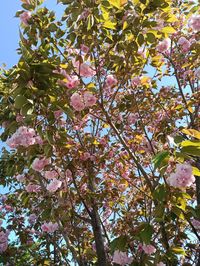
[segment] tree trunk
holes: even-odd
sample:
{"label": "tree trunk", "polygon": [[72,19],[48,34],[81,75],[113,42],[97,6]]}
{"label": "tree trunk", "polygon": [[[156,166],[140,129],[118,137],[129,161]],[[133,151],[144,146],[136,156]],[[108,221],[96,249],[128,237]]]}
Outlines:
{"label": "tree trunk", "polygon": [[104,245],[104,240],[102,232],[101,223],[98,211],[98,208],[94,198],[95,188],[94,181],[94,177],[93,168],[90,162],[89,164],[88,170],[89,174],[89,180],[88,187],[93,194],[92,193],[91,200],[91,209],[92,207],[91,214],[91,222],[94,235],[96,250],[98,262],[97,266],[107,266],[108,264],[107,258]]}
{"label": "tree trunk", "polygon": [[[195,176],[196,182],[196,191],[197,203],[197,207],[200,207],[200,178],[199,176]],[[196,166],[200,171],[200,161],[198,158],[196,165]],[[196,266],[200,266],[200,254],[198,254],[198,260]]]}

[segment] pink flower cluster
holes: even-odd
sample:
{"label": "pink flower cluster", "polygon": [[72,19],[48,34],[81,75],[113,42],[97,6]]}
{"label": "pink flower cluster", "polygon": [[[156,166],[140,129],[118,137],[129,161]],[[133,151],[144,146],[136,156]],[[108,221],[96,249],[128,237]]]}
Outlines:
{"label": "pink flower cluster", "polygon": [[179,188],[183,188],[191,186],[195,180],[195,178],[192,174],[192,169],[191,165],[185,163],[183,164],[179,164],[176,166],[176,170],[175,173],[172,173],[167,180],[168,184],[171,186],[177,187]]}
{"label": "pink flower cluster", "polygon": [[196,230],[200,230],[200,220],[193,219],[192,223]]}
{"label": "pink flower cluster", "polygon": [[50,164],[50,159],[44,158],[41,159],[37,158],[33,161],[31,168],[32,166],[32,169],[39,172],[43,170],[46,165]]}
{"label": "pink flower cluster", "polygon": [[71,75],[67,74],[67,73],[64,69],[60,69],[58,70],[54,70],[53,73],[55,73],[63,75],[66,78],[63,80],[58,80],[59,85],[67,87],[68,89],[72,89],[77,87],[80,83],[80,82],[77,75]]}
{"label": "pink flower cluster", "polygon": [[178,41],[178,43],[181,47],[182,51],[185,52],[189,51],[191,45],[189,41],[184,37],[180,37]]}
{"label": "pink flower cluster", "polygon": [[165,266],[167,265],[162,262],[160,262],[156,265],[159,266]]}
{"label": "pink flower cluster", "polygon": [[28,221],[31,225],[35,223],[37,219],[37,216],[34,214],[30,214],[30,217],[29,215]]}
{"label": "pink flower cluster", "polygon": [[7,145],[11,148],[17,148],[18,146],[22,146],[27,147],[31,145],[38,144],[42,144],[42,140],[38,135],[37,137],[36,133],[34,129],[25,127],[26,126],[22,126],[17,129],[17,130],[12,136],[11,138],[7,140]]}
{"label": "pink flower cluster", "polygon": [[135,77],[131,80],[131,83],[133,87],[138,86],[141,84],[141,80],[140,77],[137,76]]}
{"label": "pink flower cluster", "polygon": [[118,81],[117,80],[114,76],[110,74],[111,75],[107,75],[105,83],[107,87],[112,87],[116,85]]}
{"label": "pink flower cluster", "polygon": [[113,261],[111,262],[124,266],[128,264],[128,265],[132,263],[133,259],[129,257],[128,257],[126,253],[118,250],[116,250],[113,255]]}
{"label": "pink flower cluster", "polygon": [[156,252],[156,248],[152,245],[142,245],[142,249],[144,252],[145,253],[149,255],[150,255]]}
{"label": "pink flower cluster", "polygon": [[29,19],[30,21],[31,16],[31,12],[28,11],[27,13],[26,11],[24,12],[20,15],[20,19],[22,23],[26,26],[30,25],[28,23]]}
{"label": "pink flower cluster", "polygon": [[58,173],[57,171],[53,170],[49,171],[45,171],[44,175],[46,179],[52,179],[57,178],[59,174]]}
{"label": "pink flower cluster", "polygon": [[138,121],[139,117],[140,116],[136,113],[137,114],[131,113],[128,117],[127,119],[129,124],[134,124]]}
{"label": "pink flower cluster", "polygon": [[7,231],[8,232],[0,231],[0,254],[6,251],[6,250],[8,246],[8,238],[9,232]]}
{"label": "pink flower cluster", "polygon": [[79,84],[80,82],[77,76],[76,75],[72,75],[72,76],[67,75],[67,79],[66,77],[67,80],[65,84],[67,88],[71,89],[76,88]]}
{"label": "pink flower cluster", "polygon": [[88,77],[92,77],[97,73],[86,63],[81,63],[78,61],[74,62],[73,63],[74,67],[75,67],[77,72],[80,76],[90,78]]}
{"label": "pink flower cluster", "polygon": [[16,178],[18,182],[22,182],[26,180],[26,178],[24,174],[22,175],[17,175]]}
{"label": "pink flower cluster", "polygon": [[28,184],[25,188],[25,190],[29,193],[35,192],[33,193],[38,192],[41,190],[41,189],[39,185],[33,184]]}
{"label": "pink flower cluster", "polygon": [[95,105],[95,104],[97,100],[97,98],[90,92],[86,91],[86,93],[85,91],[83,97],[78,93],[74,93],[71,97],[71,104],[73,108],[77,111],[80,111],[87,107],[91,107],[91,106]]}
{"label": "pink flower cluster", "polygon": [[80,47],[82,49],[80,49],[82,52],[87,54],[89,50],[89,47],[83,44],[81,44]]}
{"label": "pink flower cluster", "polygon": [[189,22],[189,26],[195,31],[200,31],[200,15],[194,15],[190,18]]}
{"label": "pink flower cluster", "polygon": [[62,183],[63,182],[57,179],[53,179],[47,186],[47,190],[50,192],[55,192],[61,187]]}
{"label": "pink flower cluster", "polygon": [[58,224],[57,223],[53,223],[51,222],[47,223],[45,222],[41,227],[42,231],[45,232],[51,233],[55,232],[58,228]]}
{"label": "pink flower cluster", "polygon": [[163,41],[159,42],[159,45],[158,43],[157,48],[158,52],[163,53],[167,51],[170,47],[170,44],[171,42],[169,38],[164,39]]}

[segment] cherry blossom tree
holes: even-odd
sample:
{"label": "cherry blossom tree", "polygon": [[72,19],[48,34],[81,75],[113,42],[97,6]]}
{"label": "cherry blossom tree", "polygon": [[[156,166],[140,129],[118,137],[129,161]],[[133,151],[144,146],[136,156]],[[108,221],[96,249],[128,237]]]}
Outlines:
{"label": "cherry blossom tree", "polygon": [[42,0],[22,0],[22,9],[15,14],[21,21],[20,41],[18,51],[20,58],[18,63],[9,70],[1,70],[0,79],[0,109],[1,141],[6,143],[1,153],[0,184],[10,190],[0,197],[0,262],[4,265],[97,265],[101,266],[114,265],[155,265],[159,266],[190,265],[200,265],[199,247],[200,233],[200,124],[199,117],[200,97],[199,82],[200,22],[199,7],[195,1],[165,0],[59,0],[58,4],[63,6],[63,17],[58,20],[54,11],[47,10]]}

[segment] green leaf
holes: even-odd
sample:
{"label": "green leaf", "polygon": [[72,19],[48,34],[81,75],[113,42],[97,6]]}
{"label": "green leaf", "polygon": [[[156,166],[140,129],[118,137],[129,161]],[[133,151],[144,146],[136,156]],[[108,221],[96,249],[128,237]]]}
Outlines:
{"label": "green leaf", "polygon": [[139,234],[139,235],[141,239],[144,243],[149,244],[151,240],[153,232],[153,228],[149,223],[146,223],[142,224],[140,233]]}
{"label": "green leaf", "polygon": [[181,150],[181,152],[194,156],[196,156],[200,157],[200,147],[198,146],[199,147],[193,146],[186,146],[188,147],[183,147]]}
{"label": "green leaf", "polygon": [[46,137],[50,145],[51,143],[53,146],[54,142],[53,135],[52,131],[47,131],[46,133]]}
{"label": "green leaf", "polygon": [[179,207],[175,206],[173,206],[172,209],[172,211],[179,219],[184,220],[185,220],[185,219],[184,215],[182,211]]}
{"label": "green leaf", "polygon": [[25,103],[27,104],[23,105],[20,111],[21,115],[26,116],[27,115],[31,115],[33,113],[34,109],[33,105],[30,103]]}
{"label": "green leaf", "polygon": [[147,33],[146,36],[147,34],[147,38],[146,38],[149,43],[154,43],[156,40],[156,38],[154,34],[152,33]]}
{"label": "green leaf", "polygon": [[160,185],[159,185],[153,193],[153,198],[156,200],[160,201],[164,201],[166,197],[167,193],[166,188],[164,184]]}
{"label": "green leaf", "polygon": [[121,236],[117,238],[116,238],[110,243],[111,253],[112,253],[116,250],[124,251],[126,248],[127,240],[127,236]]}
{"label": "green leaf", "polygon": [[163,151],[159,153],[153,158],[152,162],[153,160],[154,165],[154,169],[160,168],[159,167],[163,161],[169,154],[169,152],[167,151]]}
{"label": "green leaf", "polygon": [[23,105],[27,103],[27,98],[26,97],[22,95],[18,95],[15,99],[15,108],[20,109],[21,109]]}

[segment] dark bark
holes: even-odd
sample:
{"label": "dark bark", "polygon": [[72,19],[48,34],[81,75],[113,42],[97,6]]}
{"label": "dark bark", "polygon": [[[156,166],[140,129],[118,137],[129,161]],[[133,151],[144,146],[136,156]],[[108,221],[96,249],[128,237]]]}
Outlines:
{"label": "dark bark", "polygon": [[89,180],[88,187],[92,193],[91,198],[91,209],[92,207],[91,214],[91,222],[94,235],[96,250],[98,262],[97,266],[106,266],[108,265],[107,258],[104,245],[104,240],[102,232],[100,217],[98,212],[98,208],[94,197],[95,191],[94,178],[95,178],[92,165],[90,162],[88,165]]}
{"label": "dark bark", "polygon": [[[199,176],[195,176],[196,182],[196,191],[197,203],[197,207],[200,208],[200,178]],[[200,169],[200,161],[198,158],[196,165],[197,168]],[[200,254],[198,254],[198,260],[196,266],[200,266]]]}
{"label": "dark bark", "polygon": [[107,266],[107,261],[106,254],[104,246],[104,241],[102,233],[101,225],[98,212],[97,211],[94,205],[92,212],[92,226],[95,240],[96,252],[97,252],[98,264],[100,266]]}

